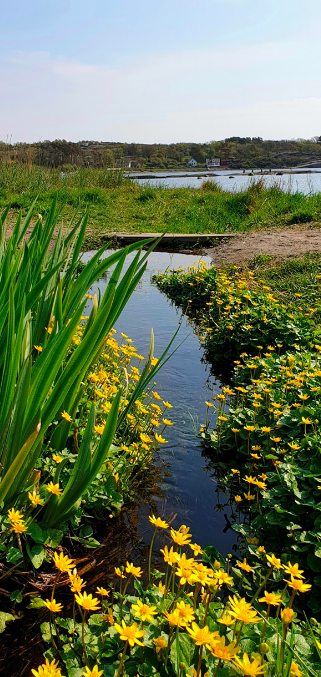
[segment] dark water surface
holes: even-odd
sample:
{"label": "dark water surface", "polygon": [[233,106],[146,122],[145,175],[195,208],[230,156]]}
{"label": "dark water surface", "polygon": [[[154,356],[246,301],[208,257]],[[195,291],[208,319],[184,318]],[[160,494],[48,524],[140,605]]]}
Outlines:
{"label": "dark water surface", "polygon": [[[230,529],[223,533],[227,523],[223,514],[230,515],[229,505],[219,512],[217,506],[216,480],[206,470],[206,458],[202,457],[198,435],[199,427],[205,421],[206,413],[205,401],[220,389],[220,384],[210,376],[209,367],[201,361],[203,353],[199,341],[184,317],[175,345],[184,342],[157,375],[157,390],[161,397],[173,405],[173,409],[166,409],[165,416],[175,422],[175,426],[167,427],[163,435],[170,443],[161,445],[158,462],[164,469],[161,490],[164,498],[155,498],[159,514],[169,519],[176,513],[175,527],[183,523],[190,527],[195,541],[202,546],[212,544],[225,555],[236,541],[236,534]],[[149,256],[147,270],[121,316],[115,328],[120,332],[126,333],[133,341],[140,354],[147,357],[152,327],[155,334],[155,356],[159,357],[170,341],[178,326],[180,314],[151,282],[151,276],[168,268],[175,269],[193,265],[197,260],[197,256],[175,253],[154,252]],[[147,541],[150,535],[147,516],[150,509],[146,504],[140,511],[140,533]],[[104,291],[108,279],[107,275],[98,281],[92,292],[99,288]],[[87,260],[94,252],[88,252],[82,256]],[[220,503],[227,503],[223,496]]]}

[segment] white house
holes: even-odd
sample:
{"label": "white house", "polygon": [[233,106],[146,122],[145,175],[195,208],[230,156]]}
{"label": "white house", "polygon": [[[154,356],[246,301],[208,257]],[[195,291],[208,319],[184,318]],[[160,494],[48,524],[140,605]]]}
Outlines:
{"label": "white house", "polygon": [[197,161],[193,158],[191,158],[187,163],[186,167],[197,167]]}
{"label": "white house", "polygon": [[220,167],[220,158],[213,158],[211,159],[206,159],[206,167],[209,169],[215,167]]}

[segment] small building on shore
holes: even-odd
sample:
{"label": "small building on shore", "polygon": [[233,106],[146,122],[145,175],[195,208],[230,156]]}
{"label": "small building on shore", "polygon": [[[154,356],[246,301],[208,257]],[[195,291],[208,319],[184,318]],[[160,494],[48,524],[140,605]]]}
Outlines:
{"label": "small building on shore", "polygon": [[221,163],[220,158],[212,158],[210,159],[206,159],[206,165],[207,169],[210,169],[216,167],[220,167]]}
{"label": "small building on shore", "polygon": [[192,158],[187,162],[186,166],[189,167],[197,167],[197,161],[193,158]]}

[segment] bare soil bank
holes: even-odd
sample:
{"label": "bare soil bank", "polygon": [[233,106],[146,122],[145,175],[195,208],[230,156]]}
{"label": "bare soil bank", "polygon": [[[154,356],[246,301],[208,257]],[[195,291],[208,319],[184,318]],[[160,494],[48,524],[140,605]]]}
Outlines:
{"label": "bare soil bank", "polygon": [[228,240],[224,241],[217,246],[206,250],[206,253],[212,257],[213,264],[217,266],[242,263],[260,254],[266,254],[280,258],[289,258],[300,257],[308,252],[321,252],[321,229],[320,225],[314,225],[308,226],[297,225],[282,229],[277,228],[273,229],[253,231],[248,233],[242,234]]}

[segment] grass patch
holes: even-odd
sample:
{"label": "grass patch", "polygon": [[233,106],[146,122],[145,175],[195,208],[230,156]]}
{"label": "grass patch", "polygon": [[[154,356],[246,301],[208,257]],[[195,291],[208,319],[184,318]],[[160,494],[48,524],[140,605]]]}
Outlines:
{"label": "grass patch", "polygon": [[0,165],[0,207],[10,204],[13,209],[26,212],[32,199],[38,197],[37,208],[41,213],[47,212],[52,202],[52,198],[56,194],[66,219],[71,216],[75,208],[82,214],[90,206],[89,225],[98,232],[105,231],[141,232],[145,231],[181,233],[219,233],[242,232],[275,226],[285,227],[293,223],[321,222],[321,194],[305,195],[301,193],[283,192],[277,185],[267,189],[260,183],[250,185],[246,191],[235,193],[224,191],[213,182],[204,182],[200,188],[172,188],[140,186],[125,178],[121,172],[102,169],[81,169],[66,175],[55,169],[4,163]]}

